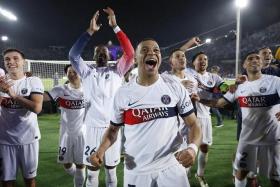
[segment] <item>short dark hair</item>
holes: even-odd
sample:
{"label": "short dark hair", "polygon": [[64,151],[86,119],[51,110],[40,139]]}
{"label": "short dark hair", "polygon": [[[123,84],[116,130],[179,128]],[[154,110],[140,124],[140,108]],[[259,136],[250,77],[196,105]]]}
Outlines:
{"label": "short dark hair", "polygon": [[155,42],[158,43],[154,38],[145,38],[139,42],[138,43],[136,46],[137,48],[142,42],[146,41],[149,41],[150,40]]}
{"label": "short dark hair", "polygon": [[70,64],[69,64],[65,66],[64,69],[65,74],[67,74],[68,68],[73,66]]}
{"label": "short dark hair", "polygon": [[264,49],[270,49],[270,47],[266,46],[264,46],[256,50],[259,52]]}
{"label": "short dark hair", "polygon": [[243,64],[249,55],[254,54],[258,54],[258,51],[254,50],[255,51],[251,51],[245,54],[242,59],[243,59],[242,65]]}
{"label": "short dark hair", "polygon": [[185,52],[179,48],[176,48],[174,49],[170,52],[169,58],[170,57],[174,54],[172,53],[174,53],[178,51],[182,51],[184,54]]}
{"label": "short dark hair", "polygon": [[12,52],[16,52],[20,54],[21,55],[23,59],[25,59],[25,55],[24,54],[21,50],[14,48],[9,48],[5,50],[4,50],[2,54],[4,56],[8,53]]}
{"label": "short dark hair", "polygon": [[203,54],[206,55],[203,51],[201,51],[197,53],[192,57],[192,61],[191,62],[193,63],[199,55]]}

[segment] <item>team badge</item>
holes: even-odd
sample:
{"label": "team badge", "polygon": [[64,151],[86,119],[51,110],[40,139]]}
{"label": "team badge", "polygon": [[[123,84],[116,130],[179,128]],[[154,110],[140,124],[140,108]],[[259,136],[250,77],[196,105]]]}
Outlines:
{"label": "team badge", "polygon": [[261,87],[259,91],[261,92],[259,93],[263,93],[267,91],[267,89],[263,87]]}
{"label": "team badge", "polygon": [[29,89],[23,88],[21,91],[22,94],[26,94],[28,90]]}
{"label": "team badge", "polygon": [[170,104],[171,100],[171,97],[168,95],[163,95],[161,98],[162,103],[166,105]]}
{"label": "team badge", "polygon": [[109,74],[106,74],[105,79],[108,79],[109,78]]}
{"label": "team badge", "polygon": [[208,85],[212,85],[212,81],[208,81],[207,83]]}

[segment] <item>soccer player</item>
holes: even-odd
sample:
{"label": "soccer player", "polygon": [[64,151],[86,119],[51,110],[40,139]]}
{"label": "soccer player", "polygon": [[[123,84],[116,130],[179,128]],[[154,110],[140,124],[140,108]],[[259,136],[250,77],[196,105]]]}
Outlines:
{"label": "soccer player", "polygon": [[54,87],[51,91],[44,93],[44,101],[55,101],[59,106],[61,111],[60,130],[60,135],[58,157],[58,163],[64,164],[64,168],[67,173],[74,177],[74,181],[75,187],[82,187],[85,179],[85,167],[83,163],[84,136],[85,132],[83,120],[84,120],[85,109],[85,104],[83,96],[83,92],[81,83],[80,78],[74,70],[70,64],[64,67],[64,71],[67,76],[69,83],[61,86]]}
{"label": "soccer player", "polygon": [[275,67],[271,66],[271,63],[273,59],[273,57],[271,49],[269,47],[266,47],[259,49],[258,55],[259,54],[263,64],[262,71],[263,75],[264,74],[272,75],[280,77],[280,69],[277,67]]}
{"label": "soccer player", "polygon": [[237,100],[238,101],[242,111],[242,128],[238,145],[234,166],[237,171],[235,178],[235,187],[246,187],[246,177],[250,170],[256,174],[258,165],[259,169],[259,173],[269,178],[273,187],[279,187],[280,183],[280,144],[279,140],[280,134],[280,128],[279,124],[280,118],[279,106],[280,90],[280,79],[275,76],[262,74],[261,72],[263,64],[259,54],[256,52],[248,54],[243,64],[244,69],[246,69],[248,80],[238,86],[235,93],[228,92],[223,96],[225,97],[218,100],[209,101],[201,100],[204,104],[217,107],[222,107]]}
{"label": "soccer player", "polygon": [[[94,59],[96,62],[97,67],[90,67],[84,63],[81,54],[84,48],[90,40],[92,35],[99,31],[100,27],[97,23],[99,15],[99,10],[95,13],[90,23],[90,26],[85,33],[83,33],[70,50],[69,56],[72,66],[81,78],[83,83],[84,96],[86,101],[86,112],[85,116],[86,134],[84,152],[84,162],[88,167],[88,174],[86,186],[98,186],[99,167],[91,165],[87,160],[90,155],[96,151],[100,144],[105,130],[109,127],[110,121],[110,115],[112,112],[113,100],[117,89],[121,86],[124,74],[130,69],[133,64],[134,50],[130,42],[125,33],[121,30],[117,24],[114,12],[110,7],[103,10],[108,16],[109,24],[113,29],[116,34],[124,53],[115,66],[109,67],[107,63],[109,59],[109,55],[108,48],[102,45],[97,46],[95,49]],[[104,161],[106,176],[106,186],[113,187],[117,186],[116,166],[120,161],[120,135],[115,144],[109,149],[107,151],[104,156],[105,163]]]}
{"label": "soccer player", "polygon": [[[161,63],[161,54],[160,49],[156,41],[152,39],[145,39],[137,47],[135,60],[138,65],[138,76],[127,84],[123,85],[118,91],[115,96],[114,105],[114,111],[112,115],[111,124],[104,135],[102,143],[94,154],[90,158],[93,165],[101,166],[103,160],[104,154],[109,147],[116,141],[120,127],[124,124],[124,134],[125,140],[124,147],[125,153],[124,186],[172,186],[185,187],[189,185],[185,170],[182,166],[188,167],[193,164],[200,141],[201,134],[199,124],[195,116],[191,100],[187,91],[183,86],[170,75],[159,75],[158,70]],[[179,113],[184,120],[185,124],[188,124],[190,137],[189,136],[190,144],[185,150],[178,150],[182,142],[179,132],[177,117]],[[175,157],[173,153],[178,151]]]}
{"label": "soccer player", "polygon": [[3,187],[15,186],[15,182],[18,170],[20,169],[27,187],[35,187],[35,178],[37,173],[38,161],[39,145],[40,133],[37,120],[37,114],[41,112],[43,99],[43,86],[41,80],[36,77],[25,77],[23,67],[25,63],[25,58],[23,53],[17,49],[6,49],[3,53],[5,69],[7,70],[8,77],[0,77],[0,94],[2,98],[0,110],[0,153],[1,179]]}
{"label": "soccer player", "polygon": [[[210,113],[210,108],[202,104],[203,103],[196,102],[197,117],[201,125],[202,133],[202,142],[200,146],[200,150],[198,156],[198,166],[196,176],[201,186],[202,187],[208,187],[207,183],[204,176],[206,166],[208,158],[208,154],[209,148],[212,144],[212,125]],[[198,88],[197,92],[200,98],[205,99],[205,98],[212,99],[216,96],[212,91],[216,88],[220,88],[224,83],[222,79],[219,75],[211,73],[206,71],[208,66],[208,58],[206,54],[202,52],[198,52],[192,59],[192,61],[196,71],[193,75],[196,80],[197,80],[198,84]]]}

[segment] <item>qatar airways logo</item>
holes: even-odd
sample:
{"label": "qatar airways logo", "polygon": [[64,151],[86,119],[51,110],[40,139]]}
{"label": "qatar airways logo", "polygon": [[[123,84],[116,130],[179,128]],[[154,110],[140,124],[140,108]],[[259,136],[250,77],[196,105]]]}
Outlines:
{"label": "qatar airways logo", "polygon": [[168,117],[168,108],[166,107],[161,107],[157,108],[141,109],[132,109],[132,115],[135,117],[141,118],[145,121],[147,121],[160,117]]}
{"label": "qatar airways logo", "polygon": [[158,108],[153,108],[135,109],[130,109],[124,112],[124,123],[128,125],[133,125],[153,120],[160,118],[167,118],[177,116],[178,112],[177,113],[176,107],[156,107]]}
{"label": "qatar airways logo", "polygon": [[1,104],[1,106],[5,107],[6,108],[15,109],[19,109],[23,108],[19,103],[11,98],[9,98],[3,97]]}
{"label": "qatar airways logo", "polygon": [[85,101],[83,100],[68,100],[60,98],[59,99],[59,105],[64,108],[69,109],[80,109],[85,108]]}
{"label": "qatar airways logo", "polygon": [[268,104],[266,96],[250,96],[246,97],[242,97],[238,98],[241,108],[242,106],[245,107],[264,107],[268,106]]}

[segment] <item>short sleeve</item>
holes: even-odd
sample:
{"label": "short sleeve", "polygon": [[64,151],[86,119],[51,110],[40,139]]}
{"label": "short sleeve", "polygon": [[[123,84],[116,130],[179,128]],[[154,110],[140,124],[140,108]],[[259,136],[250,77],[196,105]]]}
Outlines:
{"label": "short sleeve", "polygon": [[179,100],[177,104],[178,111],[180,116],[183,117],[185,117],[189,115],[194,112],[194,110],[192,102],[189,96],[189,94],[187,90],[179,83],[178,84],[178,93],[177,91],[179,99]]}
{"label": "short sleeve", "polygon": [[37,77],[30,77],[32,78],[31,81],[31,94],[43,94],[44,90],[44,87],[41,80]]}
{"label": "short sleeve", "polygon": [[47,92],[50,97],[52,98],[52,100],[56,101],[57,99],[58,98],[63,95],[63,88],[62,90],[61,86],[56,86],[58,87],[55,87],[51,90],[48,92]]}
{"label": "short sleeve", "polygon": [[234,102],[236,97],[235,96],[236,93],[231,93],[229,90],[227,93],[223,95],[223,98],[229,102],[232,103]]}

